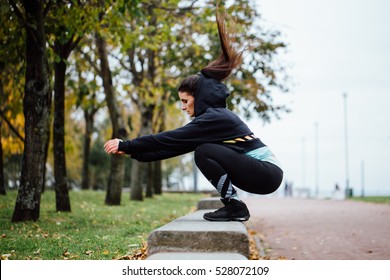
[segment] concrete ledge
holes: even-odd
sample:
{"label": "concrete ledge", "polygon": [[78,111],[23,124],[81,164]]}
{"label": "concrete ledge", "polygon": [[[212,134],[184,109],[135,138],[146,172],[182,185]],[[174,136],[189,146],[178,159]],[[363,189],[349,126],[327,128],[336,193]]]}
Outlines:
{"label": "concrete ledge", "polygon": [[147,257],[147,260],[247,260],[247,258],[241,254],[237,253],[232,253],[226,252],[216,253],[192,252],[182,253],[168,252],[166,253],[157,253]]}
{"label": "concrete ledge", "polygon": [[195,212],[177,219],[153,231],[148,238],[148,256],[159,253],[175,252],[180,253],[194,252],[213,253],[239,253],[248,259],[249,253],[249,237],[245,225],[240,222],[211,222],[203,219],[203,214],[210,210],[199,210]]}
{"label": "concrete ledge", "polygon": [[207,209],[218,209],[224,206],[219,197],[213,197],[209,198],[206,198],[202,199],[199,201],[197,206],[198,210]]}

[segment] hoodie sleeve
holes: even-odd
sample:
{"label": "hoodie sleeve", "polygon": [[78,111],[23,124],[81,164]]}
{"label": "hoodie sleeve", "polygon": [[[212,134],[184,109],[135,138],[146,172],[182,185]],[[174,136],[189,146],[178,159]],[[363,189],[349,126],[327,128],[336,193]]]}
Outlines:
{"label": "hoodie sleeve", "polygon": [[196,120],[195,120],[182,127],[172,130],[159,133],[139,137],[132,140],[120,142],[119,145],[118,150],[132,155],[132,157],[141,159],[143,154],[149,154],[158,152],[159,156],[155,155],[158,159],[171,157],[195,150],[196,146],[204,141],[204,131],[202,125]]}

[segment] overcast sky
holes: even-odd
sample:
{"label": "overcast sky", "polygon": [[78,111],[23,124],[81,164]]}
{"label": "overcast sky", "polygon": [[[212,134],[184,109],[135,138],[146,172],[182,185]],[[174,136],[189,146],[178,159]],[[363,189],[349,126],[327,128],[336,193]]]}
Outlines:
{"label": "overcast sky", "polygon": [[[257,0],[258,9],[267,25],[282,32],[283,39],[288,45],[288,52],[281,57],[285,63],[291,66],[288,72],[295,84],[286,96],[274,91],[275,101],[288,105],[293,112],[264,126],[259,122],[253,121],[249,124],[253,131],[272,149],[283,165],[286,179],[293,182],[294,187],[310,187],[314,192],[318,181],[319,192],[330,193],[337,183],[345,189],[347,173],[346,162],[348,163],[349,184],[354,190],[354,194],[360,195],[363,184],[366,194],[390,194],[390,15],[390,0],[329,0],[325,1],[305,0]],[[348,161],[346,161],[346,147],[345,134],[346,126],[348,138]],[[347,126],[344,120],[345,112],[347,117]],[[347,97],[342,97],[345,92]]]}

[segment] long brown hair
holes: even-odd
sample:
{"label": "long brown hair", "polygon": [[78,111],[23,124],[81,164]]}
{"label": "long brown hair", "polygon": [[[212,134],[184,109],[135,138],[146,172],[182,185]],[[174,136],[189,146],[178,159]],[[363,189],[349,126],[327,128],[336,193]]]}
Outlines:
{"label": "long brown hair", "polygon": [[238,51],[234,45],[235,41],[235,33],[233,27],[227,30],[225,24],[225,12],[222,13],[218,12],[216,14],[216,19],[221,47],[221,51],[218,57],[208,65],[201,70],[202,73],[207,76],[215,79],[219,81],[223,81],[230,75],[232,71],[242,63],[242,59],[243,51]]}
{"label": "long brown hair", "polygon": [[[218,57],[210,63],[205,67],[201,69],[201,73],[206,76],[214,79],[220,82],[224,80],[230,75],[232,71],[242,63],[242,59],[243,51],[238,51],[235,46],[235,33],[233,27],[232,27],[227,30],[225,24],[225,12],[218,12],[218,8],[217,6],[216,19],[221,47],[221,51]],[[189,92],[192,96],[196,89],[198,78],[199,80],[199,75],[192,75],[185,78],[181,83],[177,91]]]}

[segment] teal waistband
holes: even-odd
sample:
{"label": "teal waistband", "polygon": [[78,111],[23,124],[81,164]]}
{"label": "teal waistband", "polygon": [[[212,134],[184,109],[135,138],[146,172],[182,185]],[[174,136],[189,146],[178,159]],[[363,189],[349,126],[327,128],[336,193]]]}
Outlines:
{"label": "teal waistband", "polygon": [[269,148],[270,147],[265,146],[265,147],[258,148],[253,150],[246,153],[247,155],[259,160],[269,162],[281,168],[281,164],[280,163],[277,159],[273,153]]}

